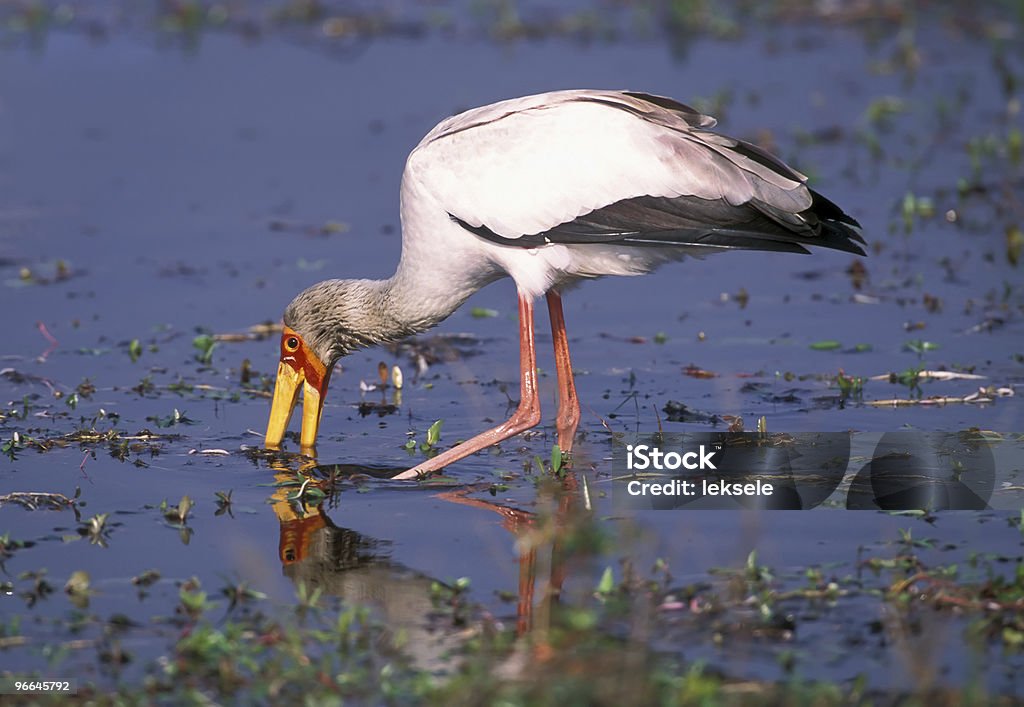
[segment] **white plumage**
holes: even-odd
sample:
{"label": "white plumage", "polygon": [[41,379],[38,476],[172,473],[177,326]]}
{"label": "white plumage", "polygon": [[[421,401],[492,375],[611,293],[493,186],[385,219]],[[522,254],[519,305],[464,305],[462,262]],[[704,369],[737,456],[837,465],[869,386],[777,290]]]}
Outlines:
{"label": "white plumage", "polygon": [[[532,320],[533,300],[546,294],[551,314],[560,392],[558,427],[560,445],[568,452],[579,419],[559,292],[578,278],[640,274],[685,255],[740,249],[806,253],[809,245],[863,254],[859,225],[832,202],[807,187],[805,176],[753,145],[711,131],[715,120],[671,99],[632,92],[577,90],[540,94],[473,109],[444,120],[425,136],[408,158],[401,189],[403,253],[395,275],[386,281],[332,280],[314,285],[296,298],[285,312],[286,335],[281,344],[295,342],[329,373],[338,358],[356,348],[396,339],[438,324],[481,287],[505,275],[514,279],[519,295],[523,399],[511,420],[420,465],[402,477],[429,472],[538,423]],[[275,445],[284,434],[275,399],[266,443]],[[302,441],[315,440],[318,414],[309,433],[304,420]],[[282,366],[296,359],[282,348]]]}

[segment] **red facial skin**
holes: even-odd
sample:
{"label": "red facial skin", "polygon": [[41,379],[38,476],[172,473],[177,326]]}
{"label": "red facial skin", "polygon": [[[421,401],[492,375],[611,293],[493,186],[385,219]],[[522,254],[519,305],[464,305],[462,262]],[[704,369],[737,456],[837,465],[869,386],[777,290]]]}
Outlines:
{"label": "red facial skin", "polygon": [[[301,337],[289,327],[285,326],[282,333],[280,348],[280,362],[288,364],[294,371],[303,373],[306,381],[324,396],[329,378],[324,365],[316,356],[309,351]],[[296,345],[290,348],[289,344],[291,339],[295,339]]]}
{"label": "red facial skin", "polygon": [[330,372],[296,332],[286,326],[282,333],[278,371],[265,441],[266,446],[271,449],[279,449],[298,399],[300,386],[304,391],[302,406],[303,410],[300,443],[303,449],[315,453],[315,444],[330,376]]}

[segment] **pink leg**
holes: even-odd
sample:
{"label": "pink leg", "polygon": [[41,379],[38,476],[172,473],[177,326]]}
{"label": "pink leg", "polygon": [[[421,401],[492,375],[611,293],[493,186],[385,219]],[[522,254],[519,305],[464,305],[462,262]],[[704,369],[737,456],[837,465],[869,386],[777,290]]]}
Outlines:
{"label": "pink leg", "polygon": [[531,299],[521,294],[519,298],[521,377],[521,398],[518,408],[508,421],[393,477],[397,479],[413,479],[425,476],[480,450],[534,427],[540,422],[541,414],[537,388],[536,363],[533,328],[533,304]]}
{"label": "pink leg", "polygon": [[567,453],[571,452],[575,435],[581,416],[580,407],[575,387],[560,294],[552,290],[546,296],[549,310],[559,391],[559,405],[556,425],[559,446],[562,452]]}
{"label": "pink leg", "polygon": [[536,548],[522,551],[519,558],[519,577],[517,611],[517,636],[524,636],[529,633],[533,623],[534,595],[536,583]]}

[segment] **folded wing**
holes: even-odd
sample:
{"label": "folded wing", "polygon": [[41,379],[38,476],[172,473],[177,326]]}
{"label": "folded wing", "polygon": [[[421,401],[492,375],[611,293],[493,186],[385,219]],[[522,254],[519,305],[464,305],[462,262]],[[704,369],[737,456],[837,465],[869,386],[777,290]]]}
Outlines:
{"label": "folded wing", "polygon": [[563,91],[507,101],[457,115],[439,124],[410,156],[405,178],[429,193],[454,220],[478,236],[504,245],[534,248],[549,243],[581,244],[618,242],[639,246],[699,246],[714,249],[746,249],[805,252],[808,244],[862,254],[860,226],[833,203],[805,186],[806,177],[754,145],[709,131],[715,120],[671,99],[635,93],[602,91]]}

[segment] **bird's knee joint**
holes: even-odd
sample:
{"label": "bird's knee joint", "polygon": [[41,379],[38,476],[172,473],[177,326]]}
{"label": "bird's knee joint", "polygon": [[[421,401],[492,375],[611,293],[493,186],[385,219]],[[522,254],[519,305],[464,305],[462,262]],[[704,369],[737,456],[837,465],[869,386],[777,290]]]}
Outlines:
{"label": "bird's knee joint", "polygon": [[581,414],[579,408],[571,408],[566,410],[560,411],[557,421],[558,426],[563,429],[576,428],[581,420]]}
{"label": "bird's knee joint", "polygon": [[541,421],[541,413],[539,409],[518,410],[514,420],[515,427],[521,430],[526,430],[537,426]]}

